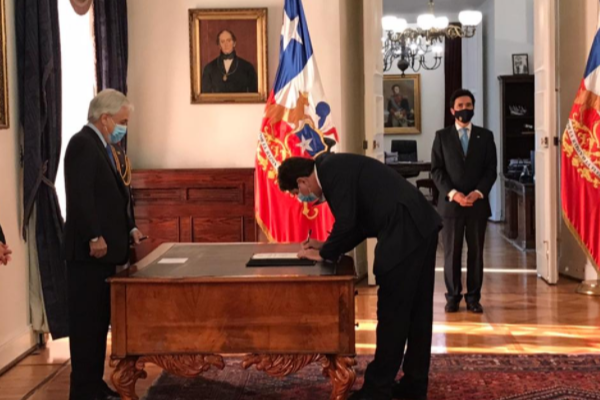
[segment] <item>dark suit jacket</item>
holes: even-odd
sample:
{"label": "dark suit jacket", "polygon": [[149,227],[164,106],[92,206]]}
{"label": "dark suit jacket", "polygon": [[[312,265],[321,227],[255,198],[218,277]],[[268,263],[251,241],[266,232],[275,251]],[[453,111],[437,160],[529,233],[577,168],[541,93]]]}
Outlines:
{"label": "dark suit jacket", "polygon": [[[86,126],[79,133],[72,137],[66,150],[64,167],[67,205],[67,216],[65,226],[65,238],[64,242],[66,261],[121,265],[128,261],[130,232],[134,226],[128,214],[129,193],[111,163],[106,150],[97,134],[90,128]],[[104,237],[108,250],[106,256],[100,259],[92,258],[89,254],[89,240],[100,236]]]}
{"label": "dark suit jacket", "polygon": [[2,230],[2,228],[0,225],[0,242],[1,242],[5,244],[6,244],[6,240],[4,234]]}
{"label": "dark suit jacket", "polygon": [[[466,157],[463,151],[456,126],[453,125],[436,132],[431,158],[432,162],[432,177],[439,191],[438,211],[444,218],[478,218],[487,219],[491,214],[489,199],[489,194],[497,177],[497,158],[496,149],[492,131],[473,125]],[[477,189],[484,195],[484,199],[476,201],[472,207],[467,208],[461,207],[458,203],[449,201],[448,194],[453,188],[466,195]]]}
{"label": "dark suit jacket", "polygon": [[323,154],[316,159],[317,175],[325,197],[335,218],[335,223],[332,231],[320,253],[325,260],[336,260],[366,239],[376,237],[378,241],[375,256],[374,272],[379,275],[385,273],[398,265],[428,237],[439,230],[441,226],[441,219],[422,194],[395,171],[377,160],[364,156],[349,154]]}
{"label": "dark suit jacket", "polygon": [[202,93],[258,93],[258,77],[253,65],[249,62],[239,57],[235,56],[229,71],[226,82],[222,79],[225,74],[225,68],[223,59],[219,56],[205,66],[202,75]]}

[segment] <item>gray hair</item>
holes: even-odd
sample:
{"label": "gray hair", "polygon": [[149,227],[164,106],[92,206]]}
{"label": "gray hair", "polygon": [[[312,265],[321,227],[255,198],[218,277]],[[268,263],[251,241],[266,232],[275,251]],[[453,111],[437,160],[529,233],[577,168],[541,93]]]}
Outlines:
{"label": "gray hair", "polygon": [[96,96],[90,103],[88,114],[88,122],[97,122],[103,114],[113,115],[119,112],[123,106],[128,107],[130,111],[133,111],[133,106],[124,94],[114,89],[105,89],[96,95]]}

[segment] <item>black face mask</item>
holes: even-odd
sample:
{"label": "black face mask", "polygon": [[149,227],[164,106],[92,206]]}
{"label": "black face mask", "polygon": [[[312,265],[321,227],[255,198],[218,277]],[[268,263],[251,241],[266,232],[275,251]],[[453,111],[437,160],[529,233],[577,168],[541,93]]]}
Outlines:
{"label": "black face mask", "polygon": [[464,109],[459,111],[455,111],[454,115],[455,119],[463,123],[469,123],[472,119],[474,115],[474,110],[472,109]]}

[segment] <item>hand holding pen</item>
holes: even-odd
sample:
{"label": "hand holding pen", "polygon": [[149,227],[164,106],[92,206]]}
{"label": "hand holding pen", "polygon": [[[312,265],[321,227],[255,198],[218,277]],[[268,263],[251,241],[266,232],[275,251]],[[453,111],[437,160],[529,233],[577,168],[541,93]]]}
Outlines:
{"label": "hand holding pen", "polygon": [[307,239],[303,242],[302,243],[302,249],[305,250],[311,249],[320,250],[323,246],[323,242],[320,241],[316,239],[311,238],[312,231],[310,228],[308,232]]}

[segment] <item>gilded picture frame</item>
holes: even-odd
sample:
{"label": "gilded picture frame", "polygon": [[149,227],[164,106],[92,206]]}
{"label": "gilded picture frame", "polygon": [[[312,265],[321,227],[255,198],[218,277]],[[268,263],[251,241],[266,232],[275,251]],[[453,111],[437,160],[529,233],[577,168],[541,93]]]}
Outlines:
{"label": "gilded picture frame", "polygon": [[[254,8],[252,9],[189,9],[191,87],[191,104],[222,103],[265,103],[268,97],[267,20],[267,8]],[[234,53],[228,53],[226,41],[233,43]],[[225,63],[227,55],[232,60],[229,64]]]}
{"label": "gilded picture frame", "polygon": [[7,63],[7,51],[6,28],[5,0],[0,0],[0,21],[1,25],[0,30],[0,41],[1,39],[0,48],[0,129],[6,129],[10,127],[9,114],[8,76]]}
{"label": "gilded picture frame", "polygon": [[420,81],[420,74],[408,74],[404,76],[400,75],[388,75],[384,76],[384,86],[383,90],[384,98],[384,134],[396,135],[409,134],[421,134],[421,104]]}

